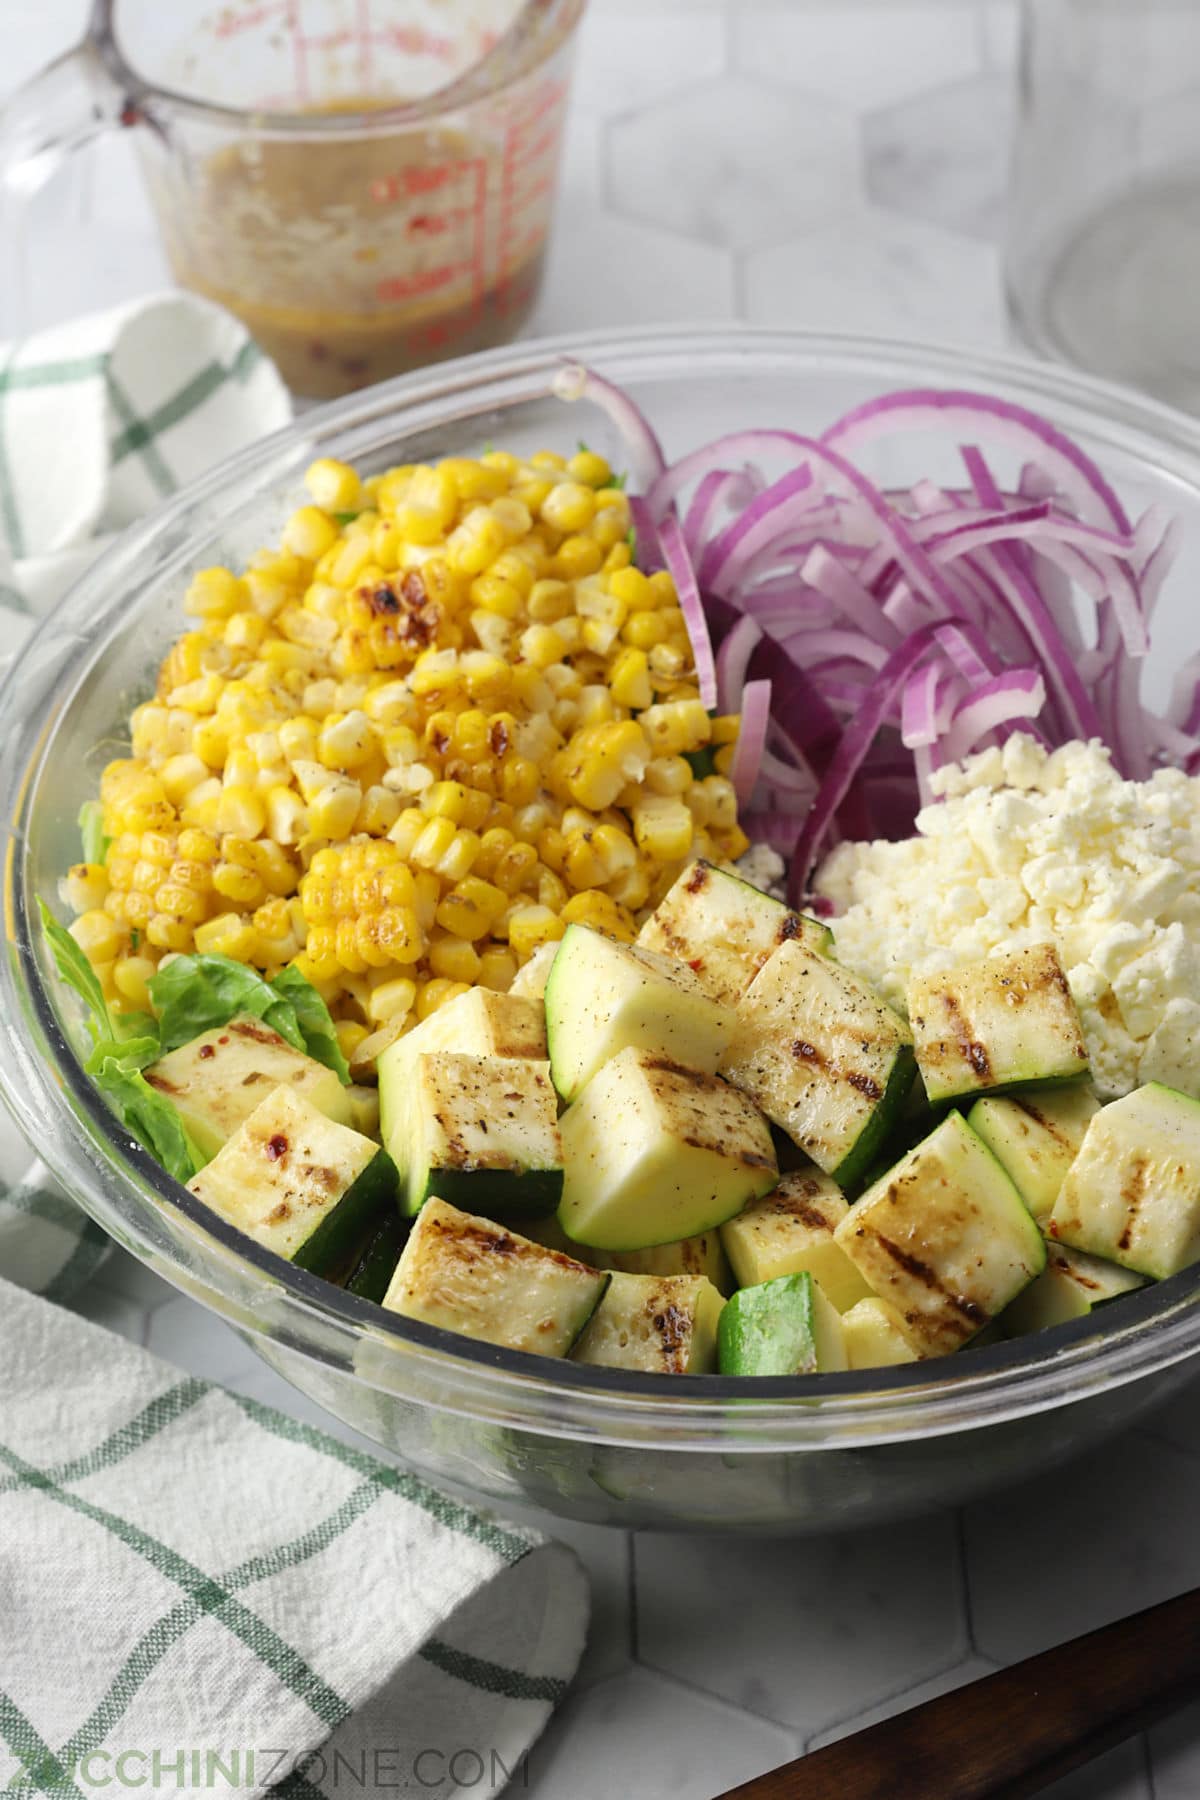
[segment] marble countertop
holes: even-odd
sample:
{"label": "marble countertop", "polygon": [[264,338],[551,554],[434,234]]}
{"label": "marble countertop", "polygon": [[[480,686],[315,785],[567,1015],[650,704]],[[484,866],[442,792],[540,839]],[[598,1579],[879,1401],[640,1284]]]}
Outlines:
{"label": "marble countertop", "polygon": [[[997,265],[1015,21],[1009,0],[724,0],[594,0],[583,34],[557,232],[534,329],[545,332],[680,319],[836,327],[995,347],[1007,336]],[[1200,1546],[1190,1508],[1200,1504],[1200,1411],[1192,1392],[1109,1451],[997,1499],[855,1539],[759,1542],[617,1532],[540,1520],[574,1545],[592,1574],[595,1622],[580,1678],[514,1789],[536,1800],[701,1799],[862,1724],[1200,1581]],[[38,204],[32,294],[39,324],[163,284],[166,272],[126,142],[109,142]],[[185,1368],[299,1415],[330,1421],[268,1370],[226,1327],[117,1251],[79,1309]],[[1200,1709],[1195,1709],[1050,1790],[1055,1800],[1193,1800],[1200,1791]],[[3,0],[0,9],[0,89],[10,86],[69,44],[86,10],[83,0]]]}

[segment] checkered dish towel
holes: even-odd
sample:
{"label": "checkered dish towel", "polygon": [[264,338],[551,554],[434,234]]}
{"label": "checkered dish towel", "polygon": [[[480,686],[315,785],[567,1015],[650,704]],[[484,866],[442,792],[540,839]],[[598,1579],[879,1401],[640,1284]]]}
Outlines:
{"label": "checkered dish towel", "polygon": [[[170,293],[68,323],[14,345],[0,345],[0,674],[36,625],[119,530],[225,456],[289,421],[292,405],[280,377],[234,318],[209,302],[181,293]],[[105,1235],[58,1192],[7,1116],[0,1112],[0,1274],[22,1286],[64,1301],[90,1276],[107,1249]]]}
{"label": "checkered dish towel", "polygon": [[[66,1299],[96,1267],[107,1240],[52,1184],[9,1120],[0,1116],[0,1788],[9,1799],[141,1788],[257,1794],[272,1787],[291,1800],[403,1791],[486,1800],[509,1781],[575,1671],[589,1611],[585,1579],[572,1553],[439,1495],[413,1477],[266,1409],[189,1377],[37,1296]],[[170,294],[0,350],[0,666],[113,532],[222,456],[287,421],[291,405],[277,374],[230,316],[190,296]]]}
{"label": "checkered dish towel", "polygon": [[398,1789],[437,1800],[483,1800],[525,1780],[522,1759],[565,1689],[582,1649],[587,1613],[585,1578],[572,1552],[455,1503],[407,1474],[243,1398],[187,1377],[94,1325],[0,1281],[0,1787],[7,1800],[117,1794],[129,1788],[253,1796],[270,1787],[289,1800],[358,1800]]}

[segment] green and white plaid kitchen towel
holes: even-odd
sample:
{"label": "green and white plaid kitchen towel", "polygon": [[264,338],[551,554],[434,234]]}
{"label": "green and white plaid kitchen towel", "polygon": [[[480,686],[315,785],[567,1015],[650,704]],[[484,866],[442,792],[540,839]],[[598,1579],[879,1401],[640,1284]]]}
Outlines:
{"label": "green and white plaid kitchen towel", "polygon": [[0,1788],[8,1800],[191,1788],[246,1797],[273,1787],[287,1800],[406,1790],[437,1800],[484,1800],[521,1776],[522,1760],[573,1675],[584,1641],[588,1607],[585,1578],[572,1552],[458,1504],[403,1472],[221,1388],[187,1377],[98,1327],[0,1281]]}
{"label": "green and white plaid kitchen towel", "polygon": [[[231,315],[198,297],[173,291],[64,325],[15,345],[0,345],[0,669],[113,534],[217,461],[290,419],[290,398],[276,370]],[[105,1236],[54,1189],[42,1164],[35,1162],[8,1118],[0,1118],[0,1273],[25,1287],[65,1300],[92,1272],[104,1253]]]}

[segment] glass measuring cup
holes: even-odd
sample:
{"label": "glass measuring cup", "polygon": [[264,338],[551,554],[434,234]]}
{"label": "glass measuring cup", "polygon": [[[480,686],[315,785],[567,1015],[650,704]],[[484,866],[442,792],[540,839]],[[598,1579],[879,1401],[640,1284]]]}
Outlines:
{"label": "glass measuring cup", "polygon": [[585,0],[580,0],[311,0],[96,0],[84,43],[34,78],[0,114],[10,306],[21,285],[20,230],[25,203],[70,152],[107,128],[135,128],[145,175],[172,269],[180,283],[224,305],[243,320],[297,394],[332,396],[440,358],[489,347],[514,336],[536,300],[552,217],[574,36]]}

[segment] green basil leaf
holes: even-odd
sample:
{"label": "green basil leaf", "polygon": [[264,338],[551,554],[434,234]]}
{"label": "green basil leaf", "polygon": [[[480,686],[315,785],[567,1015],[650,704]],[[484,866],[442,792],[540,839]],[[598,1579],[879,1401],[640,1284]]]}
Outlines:
{"label": "green basil leaf", "polygon": [[95,1038],[114,1036],[113,1022],[99,979],[82,949],[66,929],[52,914],[44,900],[39,899],[38,904],[45,934],[61,979],[83,999],[89,1010],[91,1027]]}
{"label": "green basil leaf", "polygon": [[208,1031],[228,1023],[235,1015],[247,1013],[258,1017],[300,1052],[307,1048],[293,1005],[252,968],[220,955],[180,955],[169,961],[147,983],[158,1020],[164,1054]]}
{"label": "green basil leaf", "polygon": [[138,1070],[128,1066],[121,1056],[105,1056],[91,1073],[98,1088],[108,1098],[127,1129],[144,1145],[167,1172],[183,1183],[204,1166],[205,1159],[190,1138],[175,1106],[149,1084]]}
{"label": "green basil leaf", "polygon": [[84,803],[79,812],[78,821],[82,841],[83,859],[89,863],[104,865],[111,840],[103,831],[103,806],[98,800],[91,800]]}

